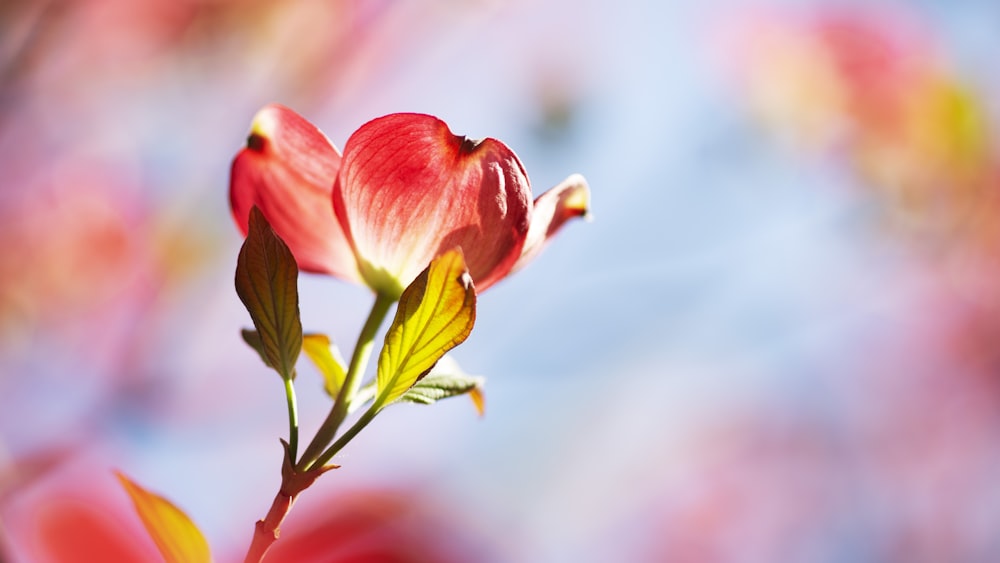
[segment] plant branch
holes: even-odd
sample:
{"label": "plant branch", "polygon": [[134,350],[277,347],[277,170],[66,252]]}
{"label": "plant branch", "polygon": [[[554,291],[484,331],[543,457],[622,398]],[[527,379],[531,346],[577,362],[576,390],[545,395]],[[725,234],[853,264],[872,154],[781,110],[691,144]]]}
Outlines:
{"label": "plant branch", "polygon": [[326,463],[354,438],[357,434],[373,420],[375,416],[381,409],[376,407],[376,405],[372,405],[337,441],[319,456],[311,466],[313,468],[322,467]]}
{"label": "plant branch", "polygon": [[288,409],[289,427],[289,438],[288,455],[293,465],[295,464],[298,446],[298,425],[297,404],[293,381],[294,373],[293,376],[284,379],[284,384]]}
{"label": "plant branch", "polygon": [[264,518],[256,522],[253,537],[245,559],[245,563],[260,563],[280,534],[280,526],[290,511],[297,497],[306,489],[313,484],[318,477],[327,471],[338,467],[334,465],[327,466],[320,469],[300,472],[295,469],[292,459],[289,444],[282,442],[285,453],[282,469],[282,479],[280,487],[267,513]]}
{"label": "plant branch", "polygon": [[245,559],[245,563],[258,563],[262,561],[264,556],[271,546],[277,539],[280,533],[279,527],[290,510],[295,498],[286,494],[282,488],[277,493],[267,514],[263,519],[256,522],[252,541]]}
{"label": "plant branch", "polygon": [[381,294],[377,294],[373,307],[357,341],[347,374],[330,412],[296,465],[297,469],[304,470],[309,467],[316,467],[314,463],[324,450],[333,440],[340,426],[346,417],[359,387],[372,350],[374,339],[391,306],[396,300]]}

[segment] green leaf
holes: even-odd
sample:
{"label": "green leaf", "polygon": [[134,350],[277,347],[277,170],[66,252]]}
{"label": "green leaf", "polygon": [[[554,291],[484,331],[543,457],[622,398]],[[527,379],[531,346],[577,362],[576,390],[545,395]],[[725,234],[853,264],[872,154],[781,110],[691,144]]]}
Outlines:
{"label": "green leaf", "polygon": [[235,282],[237,293],[249,312],[260,339],[260,350],[268,365],[277,371],[285,379],[293,379],[295,364],[302,347],[302,330],[299,312],[297,286],[298,268],[292,253],[267,222],[260,210],[254,207],[250,214],[247,237],[240,251],[237,264]]}
{"label": "green leaf", "polygon": [[460,249],[456,248],[437,257],[402,293],[395,317],[386,335],[377,368],[377,394],[372,408],[377,410],[401,397],[419,380],[430,371],[443,355],[466,339],[474,326],[476,299],[475,290]]}
{"label": "green leaf", "polygon": [[343,358],[337,346],[324,334],[306,334],[303,338],[303,350],[317,368],[324,380],[324,389],[331,398],[336,398],[346,378],[346,372]]}
{"label": "green leaf", "polygon": [[167,563],[208,563],[212,561],[208,544],[201,532],[186,514],[169,501],[162,497],[146,490],[121,473],[116,471],[118,479],[132,500],[135,508],[149,534]]}
{"label": "green leaf", "polygon": [[463,372],[456,362],[451,357],[446,355],[438,363],[425,377],[421,379],[400,397],[400,401],[422,404],[432,404],[443,399],[469,393],[477,389],[481,389],[485,382],[485,378],[478,376],[471,376]]}

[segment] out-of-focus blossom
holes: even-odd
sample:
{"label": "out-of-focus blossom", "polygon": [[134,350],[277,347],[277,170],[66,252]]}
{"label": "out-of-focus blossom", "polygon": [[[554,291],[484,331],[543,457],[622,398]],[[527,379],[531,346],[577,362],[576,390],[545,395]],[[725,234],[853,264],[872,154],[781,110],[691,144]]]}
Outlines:
{"label": "out-of-focus blossom", "polygon": [[546,241],[570,218],[587,214],[590,193],[582,176],[574,175],[533,202],[527,175],[515,154],[501,142],[491,138],[475,141],[453,134],[442,120],[424,114],[393,114],[370,121],[357,130],[346,143],[343,158],[317,128],[287,108],[273,104],[261,110],[254,119],[248,145],[233,162],[230,193],[234,217],[245,234],[250,208],[258,206],[281,237],[285,238],[304,271],[325,273],[367,285],[375,291],[396,297],[436,255],[455,246],[461,247],[478,290],[485,290],[539,252]]}
{"label": "out-of-focus blossom", "polygon": [[704,560],[767,560],[814,559],[817,553],[847,560],[914,561],[975,561],[996,559],[996,539],[986,522],[997,519],[1000,493],[990,476],[998,458],[998,381],[1000,322],[1000,159],[997,124],[990,119],[991,96],[980,76],[962,76],[932,32],[933,26],[920,25],[916,13],[899,9],[845,7],[796,11],[775,11],[734,25],[742,38],[730,53],[750,110],[769,133],[779,133],[799,155],[823,154],[842,167],[868,203],[874,202],[908,261],[904,271],[878,291],[887,294],[906,287],[905,327],[835,376],[836,398],[811,399],[829,408],[792,414],[793,420],[778,420],[761,412],[749,414],[721,436],[700,436],[694,443],[711,443],[713,455],[693,464],[709,479],[700,491],[664,495],[674,501],[662,511],[665,534],[657,558]]}
{"label": "out-of-focus blossom", "polygon": [[[875,365],[870,373],[843,375],[850,381],[837,409],[811,409],[759,404],[691,432],[684,447],[673,453],[685,461],[663,468],[668,477],[649,496],[659,500],[650,537],[655,547],[649,560],[728,561],[814,560],[816,554],[831,555],[834,559],[896,561],[979,561],[996,557],[995,536],[987,523],[1000,516],[1000,490],[994,484],[992,469],[998,460],[997,399],[984,394],[979,380],[958,378],[936,369],[914,370],[898,365],[881,374]],[[938,359],[926,354],[922,360],[932,365]]]}
{"label": "out-of-focus blossom", "polygon": [[751,107],[769,130],[789,134],[796,147],[825,152],[855,173],[856,184],[871,190],[888,225],[927,260],[929,279],[936,279],[943,294],[951,295],[936,326],[946,334],[939,341],[955,347],[958,360],[998,358],[989,345],[1000,332],[1000,298],[995,286],[1000,272],[1000,150],[997,124],[991,118],[987,94],[974,87],[974,77],[964,78],[955,70],[927,27],[918,24],[915,15],[901,10],[853,10],[844,8],[811,12],[771,12],[762,20],[740,26],[731,56]]}
{"label": "out-of-focus blossom", "polygon": [[[247,71],[249,59],[269,68],[271,80],[309,95],[332,81],[349,82],[365,75],[345,52],[363,53],[372,49],[366,38],[378,31],[378,22],[390,13],[391,3],[302,2],[293,4],[271,0],[151,0],[139,3],[122,0],[112,0],[96,3],[78,0],[47,2],[12,0],[0,8],[0,22],[6,30],[0,42],[0,60],[12,81],[68,83],[89,78],[98,89],[107,86],[103,81],[150,78],[189,56],[203,58],[207,53]],[[76,91],[65,97],[74,102],[86,97],[86,92]],[[377,53],[359,59],[377,63]],[[329,65],[331,59],[343,60],[343,65]],[[384,51],[392,47],[382,43],[377,50]]]}
{"label": "out-of-focus blossom", "polygon": [[489,553],[481,541],[465,528],[451,511],[413,492],[385,490],[359,490],[349,492],[341,491],[320,508],[298,512],[290,517],[280,539],[268,553],[267,561],[277,563],[316,563],[332,561],[343,563],[380,561],[396,563],[490,561]]}
{"label": "out-of-focus blossom", "polygon": [[994,238],[987,225],[995,224],[1000,215],[996,191],[1000,169],[993,131],[983,99],[950,69],[931,36],[903,13],[854,11],[845,9],[804,14],[772,13],[739,27],[730,53],[750,105],[768,127],[791,136],[794,142],[809,141],[813,147],[831,150],[859,173],[859,178],[885,198],[887,215],[898,225],[920,236],[929,236],[938,241],[977,236],[973,231],[987,227],[986,239]]}
{"label": "out-of-focus blossom", "polygon": [[[6,325],[23,320],[71,316],[87,310],[99,310],[134,286],[134,280],[148,270],[148,256],[134,232],[144,219],[142,207],[114,174],[90,163],[76,162],[55,166],[52,175],[24,188],[24,192],[6,196],[6,205],[0,213],[0,238],[6,251],[0,257],[0,317]],[[57,231],[51,225],[60,225]]]}
{"label": "out-of-focus blossom", "polygon": [[66,464],[34,482],[0,507],[0,517],[8,534],[10,553],[3,553],[17,561],[29,561],[43,563],[69,563],[81,561],[120,561],[124,563],[138,563],[157,560],[158,554],[153,542],[144,531],[124,492],[106,468],[87,467],[87,462]]}
{"label": "out-of-focus blossom", "polygon": [[900,114],[899,99],[906,94],[906,88],[926,73],[930,65],[927,40],[903,26],[901,18],[870,18],[856,11],[821,10],[817,12],[766,11],[752,16],[731,18],[735,21],[725,26],[725,56],[749,102],[749,109],[757,112],[767,126],[792,134],[797,139],[832,142],[855,136],[860,125],[874,131],[898,127]]}

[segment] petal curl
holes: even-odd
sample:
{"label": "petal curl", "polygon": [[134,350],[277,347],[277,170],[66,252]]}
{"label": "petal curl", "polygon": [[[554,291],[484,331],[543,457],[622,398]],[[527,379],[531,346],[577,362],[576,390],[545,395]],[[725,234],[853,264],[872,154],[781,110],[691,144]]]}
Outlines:
{"label": "petal curl", "polygon": [[332,210],[330,194],[342,160],[338,151],[316,127],[292,110],[274,103],[263,108],[255,115],[247,145],[233,160],[230,181],[230,197],[233,216],[242,232],[246,236],[250,210],[255,205],[263,212],[267,220],[292,251],[302,271],[330,274],[351,281],[361,281],[351,249]]}
{"label": "petal curl", "polygon": [[436,256],[456,246],[461,247],[478,292],[506,276],[520,255],[530,222],[530,186],[521,162],[509,148],[495,138],[475,141],[453,134],[444,122],[432,116],[420,114],[392,114],[367,122],[347,140],[341,170],[333,191],[334,210],[355,252],[359,269],[367,284],[378,292],[397,296]]}
{"label": "petal curl", "polygon": [[585,178],[579,174],[573,174],[537,198],[534,203],[529,231],[520,257],[511,271],[517,271],[537,256],[548,242],[562,227],[569,220],[576,217],[589,218],[590,198],[590,190]]}

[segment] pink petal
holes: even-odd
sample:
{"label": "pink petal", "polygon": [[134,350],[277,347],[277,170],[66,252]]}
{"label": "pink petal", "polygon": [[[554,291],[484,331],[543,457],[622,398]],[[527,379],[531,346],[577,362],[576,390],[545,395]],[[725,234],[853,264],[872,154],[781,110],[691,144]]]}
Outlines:
{"label": "pink petal", "polygon": [[341,156],[333,145],[317,128],[295,112],[283,106],[272,104],[261,109],[254,118],[247,146],[234,159],[231,173],[230,196],[233,215],[244,236],[247,232],[250,209],[255,205],[260,208],[269,223],[290,248],[302,271],[329,274],[352,281],[361,281],[351,249],[334,214],[330,201],[330,193],[341,164]]}
{"label": "pink petal", "polygon": [[452,134],[445,123],[435,117],[418,114],[393,114],[368,122],[352,135],[345,146],[343,165],[333,192],[334,208],[347,236],[356,251],[359,269],[370,288],[391,295],[398,295],[429,263],[436,255],[460,245],[478,291],[482,291],[506,275],[520,255],[528,229],[530,210],[530,186],[522,164],[511,150],[496,139],[474,141]]}
{"label": "pink petal", "polygon": [[511,271],[516,271],[533,259],[569,219],[589,216],[590,194],[588,185],[584,177],[578,174],[573,174],[556,186],[537,198],[534,203],[529,231],[520,258]]}

